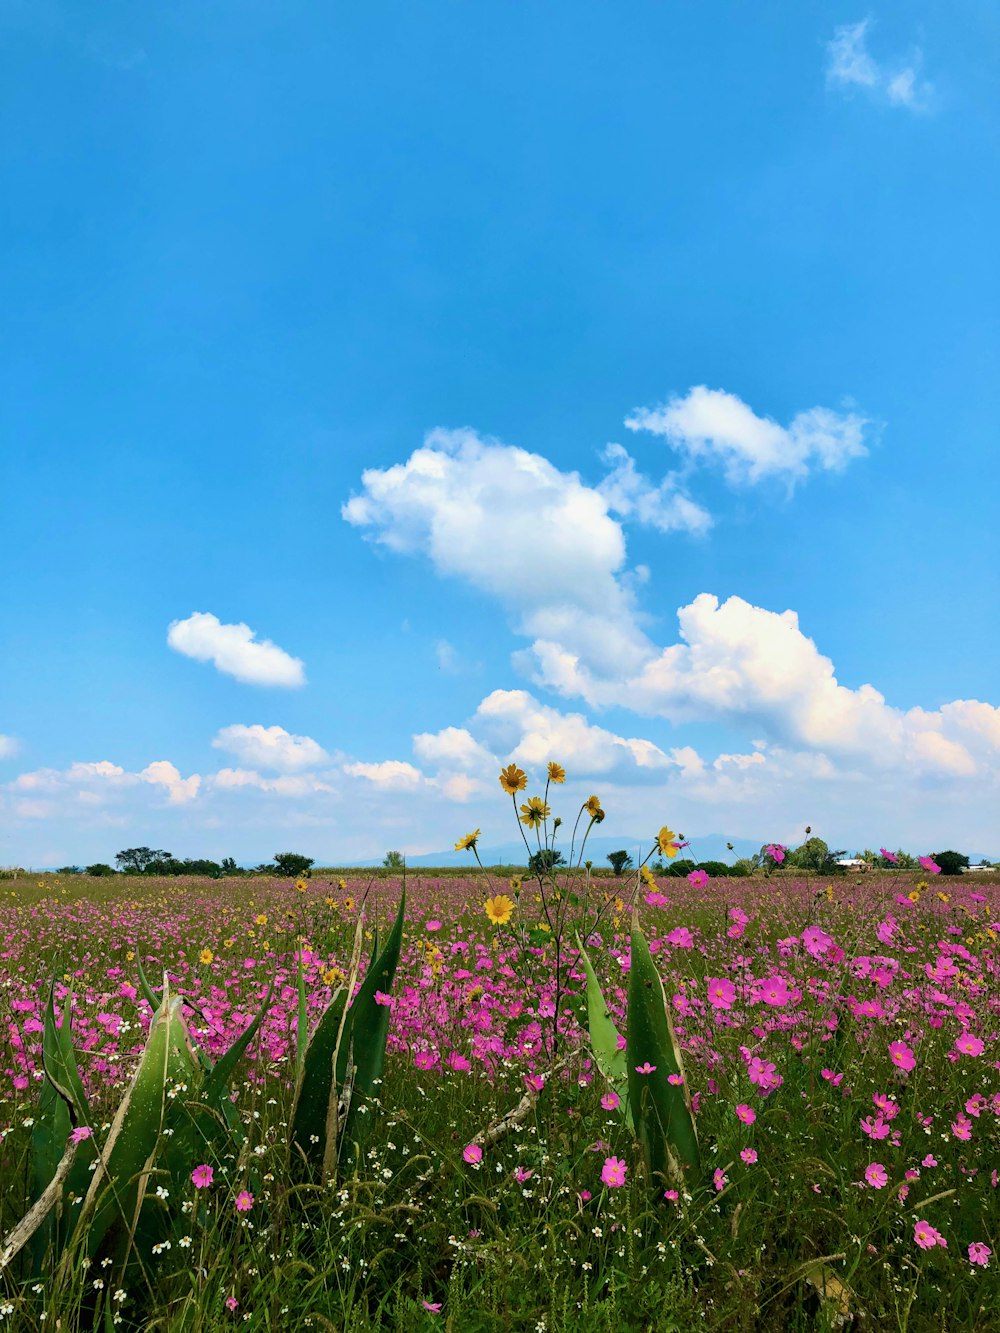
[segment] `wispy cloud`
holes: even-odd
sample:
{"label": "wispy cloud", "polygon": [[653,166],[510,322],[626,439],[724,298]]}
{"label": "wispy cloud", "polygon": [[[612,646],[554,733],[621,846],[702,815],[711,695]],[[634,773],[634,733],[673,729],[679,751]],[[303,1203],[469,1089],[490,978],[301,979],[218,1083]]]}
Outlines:
{"label": "wispy cloud", "polygon": [[224,624],[212,613],[196,612],[185,619],[172,622],[168,629],[167,642],[177,652],[201,662],[212,662],[219,671],[245,683],[274,687],[296,688],[305,684],[304,664],[269,640],[258,640],[255,632],[246,623]]}
{"label": "wispy cloud", "polygon": [[917,47],[905,58],[896,57],[880,63],[870,53],[867,43],[871,20],[866,18],[858,22],[838,27],[827,47],[826,77],[828,86],[842,90],[860,88],[891,105],[907,108],[912,111],[923,111],[929,109],[934,91],[931,83],[919,75],[923,59],[921,50]]}
{"label": "wispy cloud", "polygon": [[867,454],[866,436],[872,423],[855,412],[841,413],[825,407],[814,407],[796,414],[787,426],[757,414],[735,394],[699,385],[657,407],[636,409],[624,422],[630,430],[657,433],[691,462],[720,465],[730,483],[756,483],[773,476],[794,483],[816,470],[840,471],[851,461]]}

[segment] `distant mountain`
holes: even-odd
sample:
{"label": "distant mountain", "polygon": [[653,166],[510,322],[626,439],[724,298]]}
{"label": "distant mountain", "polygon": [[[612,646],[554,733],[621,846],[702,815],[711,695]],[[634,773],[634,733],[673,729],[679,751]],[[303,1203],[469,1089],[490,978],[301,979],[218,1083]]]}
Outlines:
{"label": "distant mountain", "polygon": [[[682,855],[697,861],[716,860],[731,864],[738,859],[758,852],[762,844],[743,839],[732,839],[720,834],[708,834],[689,838],[690,847],[683,850]],[[649,834],[643,837],[591,836],[586,842],[585,858],[593,861],[596,866],[606,867],[608,853],[626,848],[638,864],[649,848]],[[482,844],[478,847],[480,859],[486,866],[502,864],[525,865],[527,858],[524,842],[518,841],[489,846]],[[429,866],[437,867],[474,866],[476,861],[470,852],[448,850],[406,856],[407,864],[412,867]],[[384,852],[374,857],[342,863],[328,862],[349,867],[368,867],[382,865]],[[569,845],[560,841],[558,848],[568,857]],[[732,842],[734,851],[727,850],[727,842]],[[529,845],[534,846],[529,835]]]}

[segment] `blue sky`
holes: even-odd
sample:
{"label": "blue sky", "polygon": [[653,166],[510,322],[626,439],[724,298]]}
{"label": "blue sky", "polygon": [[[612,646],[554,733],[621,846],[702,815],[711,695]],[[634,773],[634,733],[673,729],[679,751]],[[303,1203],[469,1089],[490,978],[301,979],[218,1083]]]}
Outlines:
{"label": "blue sky", "polygon": [[2,576],[0,594],[0,864],[100,860],[135,842],[253,862],[289,845],[326,860],[444,847],[477,825],[494,844],[514,832],[494,776],[498,762],[560,760],[571,773],[558,812],[598,790],[613,834],[671,827],[793,842],[806,822],[837,846],[957,847],[1000,856],[998,384],[998,15],[989,3],[879,5],[455,4],[82,6],[0,0],[0,188]]}

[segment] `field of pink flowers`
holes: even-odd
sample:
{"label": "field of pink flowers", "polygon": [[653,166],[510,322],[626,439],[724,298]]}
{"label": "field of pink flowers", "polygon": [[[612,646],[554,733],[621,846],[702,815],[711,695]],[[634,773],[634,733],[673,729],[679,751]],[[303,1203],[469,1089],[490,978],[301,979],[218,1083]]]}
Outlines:
{"label": "field of pink flowers", "polygon": [[[514,934],[518,914],[537,916],[536,888],[491,884],[469,877],[408,877],[405,943],[392,993],[386,1077],[363,1170],[289,1214],[286,1127],[294,1082],[299,968],[305,972],[308,1017],[322,1013],[347,967],[359,905],[367,893],[367,923],[387,927],[400,897],[399,880],[325,882],[33,879],[3,885],[0,900],[0,1233],[6,1234],[30,1204],[25,1165],[39,1093],[43,1009],[53,975],[58,1000],[72,989],[74,1047],[91,1102],[110,1116],[144,1043],[150,1017],[137,969],[183,993],[191,1026],[209,1051],[219,1053],[253,1020],[273,980],[273,1003],[231,1089],[249,1133],[245,1151],[232,1160],[194,1163],[186,1197],[161,1199],[175,1226],[151,1273],[132,1291],[104,1291],[100,1274],[83,1272],[71,1297],[7,1269],[0,1280],[0,1328],[86,1328],[96,1288],[103,1327],[327,1329],[816,1329],[994,1330],[1000,1326],[1000,884],[876,876],[819,886],[786,876],[697,882],[669,878],[639,887],[641,921],[671,1002],[697,1119],[705,1177],[691,1192],[651,1192],[638,1155],[590,1053],[578,998],[558,1003],[552,945]],[[634,880],[593,882],[608,910],[586,946],[620,1029],[630,960],[625,902]],[[494,1144],[473,1141],[529,1094],[530,1114]],[[517,903],[510,925],[490,922],[482,903],[501,890]],[[566,983],[579,996],[585,980],[571,952]]]}

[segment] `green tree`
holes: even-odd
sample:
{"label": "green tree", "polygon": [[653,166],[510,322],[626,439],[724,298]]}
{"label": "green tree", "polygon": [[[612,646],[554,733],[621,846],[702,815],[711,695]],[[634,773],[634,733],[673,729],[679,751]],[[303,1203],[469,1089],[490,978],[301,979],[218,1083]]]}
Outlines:
{"label": "green tree", "polygon": [[626,870],[632,868],[633,864],[633,858],[626,850],[622,849],[608,853],[607,859],[611,865],[616,876],[622,876]]}
{"label": "green tree", "polygon": [[314,863],[314,859],[292,852],[275,853],[274,864],[277,874],[295,878],[308,875]]}
{"label": "green tree", "polygon": [[404,858],[402,853],[397,850],[391,850],[386,853],[383,862],[383,867],[389,869],[402,869],[404,865]]}
{"label": "green tree", "polygon": [[786,863],[797,868],[812,870],[820,870],[829,856],[829,846],[822,838],[812,836],[788,854]]}
{"label": "green tree", "polygon": [[543,848],[530,855],[528,863],[528,869],[531,874],[538,875],[547,873],[564,863],[564,857],[561,852],[548,848]]}
{"label": "green tree", "polygon": [[235,877],[241,875],[241,869],[237,864],[234,858],[230,857],[225,857],[221,863],[220,867],[221,875],[229,877]]}
{"label": "green tree", "polygon": [[115,859],[116,864],[122,873],[133,875],[148,873],[150,866],[156,863],[172,859],[171,853],[161,850],[154,850],[148,847],[143,846],[123,850],[117,853]]}
{"label": "green tree", "polygon": [[942,874],[949,875],[960,875],[969,864],[969,857],[953,850],[947,850],[932,854],[932,859],[940,868]]}
{"label": "green tree", "polygon": [[105,863],[95,863],[85,867],[85,872],[88,876],[99,877],[114,876],[117,872],[113,867]]}

